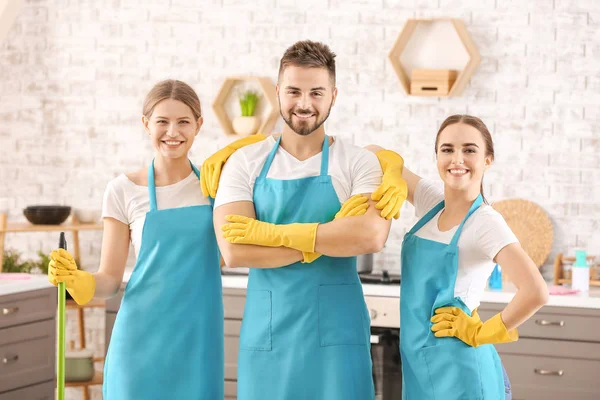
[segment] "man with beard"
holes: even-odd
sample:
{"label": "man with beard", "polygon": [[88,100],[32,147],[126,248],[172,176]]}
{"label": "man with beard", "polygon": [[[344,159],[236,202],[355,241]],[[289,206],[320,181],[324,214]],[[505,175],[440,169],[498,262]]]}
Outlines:
{"label": "man with beard", "polygon": [[[272,137],[239,150],[230,157],[222,172],[215,201],[214,222],[221,251],[226,264],[231,267],[250,267],[247,295],[241,331],[238,366],[238,400],[285,400],[290,399],[365,400],[374,399],[370,352],[370,320],[356,268],[356,256],[381,250],[389,234],[390,221],[382,218],[376,207],[368,207],[367,198],[381,183],[382,172],[379,161],[374,154],[337,137],[326,136],[324,124],[337,97],[335,82],[335,56],[325,44],[302,40],[289,47],[281,60],[277,88],[281,114],[285,122],[281,137]],[[347,206],[359,211],[344,212]]]}

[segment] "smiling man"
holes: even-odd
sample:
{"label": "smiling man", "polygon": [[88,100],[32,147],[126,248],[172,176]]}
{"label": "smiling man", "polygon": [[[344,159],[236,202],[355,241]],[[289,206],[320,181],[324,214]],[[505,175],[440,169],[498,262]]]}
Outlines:
{"label": "smiling man", "polygon": [[232,155],[223,169],[215,202],[214,220],[220,248],[226,264],[231,267],[241,266],[250,267],[247,297],[241,331],[238,367],[238,400],[324,399],[331,400],[368,400],[374,398],[370,352],[370,321],[356,269],[356,255],[380,251],[387,239],[390,224],[373,205],[362,215],[349,218],[338,218],[341,205],[355,195],[370,195],[381,183],[382,170],[375,154],[339,138],[326,136],[324,124],[335,102],[338,90],[335,85],[335,56],[325,44],[301,40],[287,49],[280,63],[277,91],[282,116],[285,122],[281,137],[272,137],[244,148]]}

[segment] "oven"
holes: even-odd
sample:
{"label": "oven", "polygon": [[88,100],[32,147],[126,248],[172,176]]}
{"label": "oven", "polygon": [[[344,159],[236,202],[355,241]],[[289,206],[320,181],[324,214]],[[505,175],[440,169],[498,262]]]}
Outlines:
{"label": "oven", "polygon": [[401,399],[402,387],[402,380],[401,363],[399,349],[399,329],[385,328],[371,328],[371,354],[373,366],[373,377],[376,397],[375,395],[375,400],[397,400]]}

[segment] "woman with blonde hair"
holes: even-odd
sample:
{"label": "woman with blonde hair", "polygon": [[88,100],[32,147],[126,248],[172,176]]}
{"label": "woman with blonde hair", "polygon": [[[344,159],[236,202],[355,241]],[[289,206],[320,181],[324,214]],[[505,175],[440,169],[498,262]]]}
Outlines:
{"label": "woman with blonde hair", "polygon": [[[52,252],[48,275],[51,283],[65,282],[68,291],[78,304],[85,304],[94,297],[107,298],[116,294],[121,286],[130,244],[134,247],[137,261],[127,285],[115,323],[105,364],[103,394],[105,399],[115,400],[126,399],[222,399],[224,395],[224,344],[222,289],[218,249],[213,227],[213,212],[211,200],[203,195],[199,184],[200,172],[189,160],[188,153],[203,123],[200,102],[194,90],[186,83],[176,80],[166,80],[155,85],[144,100],[142,123],[155,151],[154,158],[148,167],[129,174],[122,174],[107,184],[103,204],[104,231],[99,272],[90,273],[78,269],[71,254],[61,249]],[[258,136],[240,140],[229,145],[232,150],[265,138]]]}

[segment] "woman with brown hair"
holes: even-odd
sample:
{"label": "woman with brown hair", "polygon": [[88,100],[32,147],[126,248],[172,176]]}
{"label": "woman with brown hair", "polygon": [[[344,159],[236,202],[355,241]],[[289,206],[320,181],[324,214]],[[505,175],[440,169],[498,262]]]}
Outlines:
{"label": "woman with brown hair", "polygon": [[[78,304],[85,304],[94,297],[107,298],[116,294],[121,286],[130,244],[134,247],[137,261],[128,283],[114,327],[104,369],[103,397],[110,400],[131,399],[222,399],[224,395],[223,315],[222,290],[218,249],[213,227],[213,203],[201,193],[199,170],[189,161],[188,153],[203,123],[200,102],[194,90],[183,81],[167,80],[155,85],[146,97],[143,108],[142,123],[155,151],[154,159],[147,168],[121,175],[109,182],[104,195],[103,208],[104,231],[99,271],[93,274],[78,269],[71,254],[61,249],[52,252],[48,275],[51,283],[65,282],[67,290]],[[261,134],[234,142],[226,148],[230,151],[264,139]]]}
{"label": "woman with brown hair", "polygon": [[[430,180],[423,179],[406,168],[402,157],[392,151],[370,146],[379,159],[384,171],[382,186],[372,195],[384,217],[394,211],[389,200],[395,197],[390,195],[408,186],[408,201],[415,206],[419,221],[405,236],[402,247],[401,264],[402,279],[400,308],[401,328],[400,346],[403,370],[403,398],[426,400],[478,399],[503,400],[510,397],[510,387],[494,344],[516,341],[518,337],[516,328],[528,319],[547,301],[548,291],[544,280],[533,262],[527,255],[502,217],[484,200],[482,181],[495,156],[492,138],[485,124],[478,118],[466,115],[452,115],[443,122],[436,136],[435,149],[438,171],[443,183],[443,189]],[[500,264],[518,288],[514,297],[502,312],[484,322],[478,317],[477,310],[488,279],[496,263]]]}

